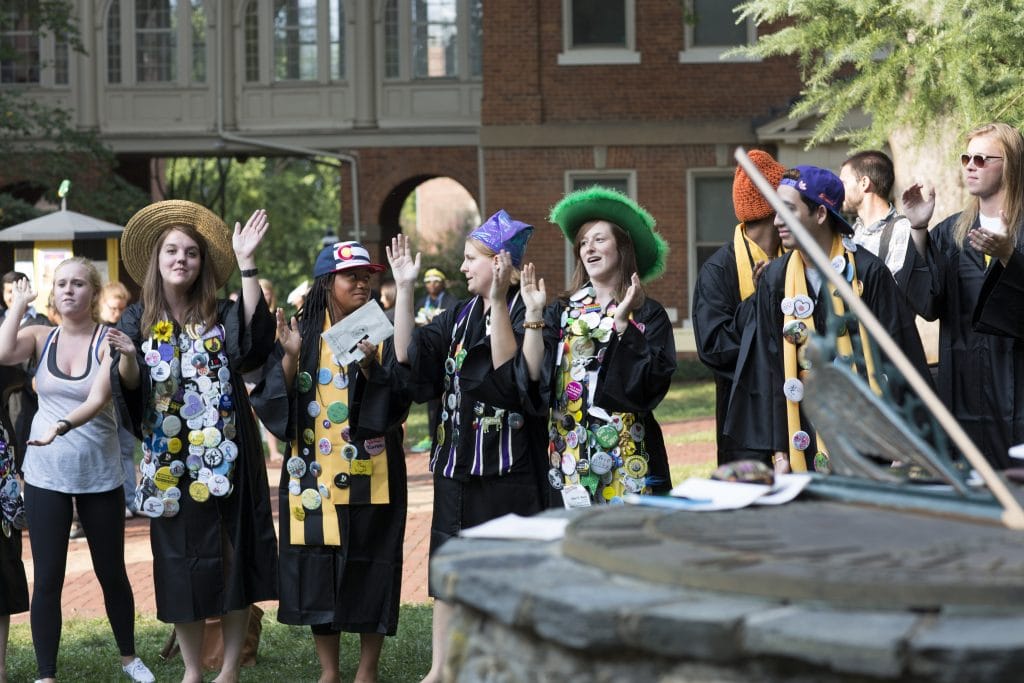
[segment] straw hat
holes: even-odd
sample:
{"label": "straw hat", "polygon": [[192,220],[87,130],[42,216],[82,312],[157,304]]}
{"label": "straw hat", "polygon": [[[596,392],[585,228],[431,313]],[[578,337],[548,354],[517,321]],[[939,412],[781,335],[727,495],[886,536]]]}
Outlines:
{"label": "straw hat", "polygon": [[182,200],[168,200],[154,203],[140,210],[128,221],[121,238],[121,254],[127,271],[136,283],[143,284],[153,251],[161,235],[168,227],[182,225],[194,227],[206,241],[207,249],[206,264],[213,268],[216,283],[218,288],[225,284],[236,266],[236,259],[232,245],[231,232],[223,220],[207,208],[193,202]]}

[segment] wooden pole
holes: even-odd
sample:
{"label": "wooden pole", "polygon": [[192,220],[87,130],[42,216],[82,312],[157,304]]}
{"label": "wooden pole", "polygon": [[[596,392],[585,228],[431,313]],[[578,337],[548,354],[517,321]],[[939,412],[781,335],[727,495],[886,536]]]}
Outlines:
{"label": "wooden pole", "polygon": [[819,271],[838,292],[849,308],[866,328],[873,339],[908,382],[982,479],[1003,508],[1002,521],[1009,529],[1024,530],[1024,509],[1002,476],[996,472],[932,389],[925,379],[921,377],[899,346],[890,336],[885,328],[840,274],[833,269],[828,257],[778,195],[775,190],[750,159],[743,147],[737,147],[735,154],[736,160],[753,181],[758,189],[784,221],[800,245],[801,251],[808,256]]}

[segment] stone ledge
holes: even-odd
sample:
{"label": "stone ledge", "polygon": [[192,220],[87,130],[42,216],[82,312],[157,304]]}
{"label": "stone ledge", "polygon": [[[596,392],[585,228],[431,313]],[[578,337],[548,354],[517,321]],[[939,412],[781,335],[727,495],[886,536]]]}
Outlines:
{"label": "stone ledge", "polygon": [[[439,597],[454,604],[463,625],[460,658],[472,651],[471,661],[493,673],[501,657],[492,646],[473,641],[493,639],[498,628],[507,647],[512,634],[544,660],[525,667],[525,679],[509,673],[508,681],[536,680],[534,667],[551,666],[552,657],[585,667],[566,677],[564,665],[554,667],[550,680],[569,681],[610,680],[702,680],[699,670],[708,674],[707,680],[741,680],[832,681],[873,680],[981,682],[1017,681],[1024,664],[1024,616],[930,613],[908,610],[855,609],[815,602],[797,603],[684,588],[618,576],[562,556],[560,542],[547,543],[454,539],[444,545],[432,562],[433,586]],[[601,670],[630,671],[641,677],[608,678]],[[456,680],[485,680],[467,672]],[[518,657],[532,657],[517,646]]]}

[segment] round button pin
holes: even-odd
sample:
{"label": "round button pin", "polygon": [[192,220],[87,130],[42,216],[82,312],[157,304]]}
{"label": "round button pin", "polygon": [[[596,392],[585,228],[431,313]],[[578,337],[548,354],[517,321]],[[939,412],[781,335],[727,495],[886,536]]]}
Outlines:
{"label": "round button pin", "polygon": [[307,413],[309,416],[314,418],[320,415],[321,411],[321,407],[319,403],[315,401],[310,401],[307,407]]}
{"label": "round button pin", "polygon": [[814,302],[809,296],[802,294],[793,297],[793,307],[794,305],[793,315],[800,319],[805,319],[813,315],[814,309]]}
{"label": "round button pin", "polygon": [[158,489],[165,490],[170,487],[175,486],[178,482],[178,477],[172,474],[170,466],[165,466],[157,469],[157,470],[153,478],[154,482]]}
{"label": "round button pin", "polygon": [[162,496],[163,501],[175,500],[174,501],[180,500],[182,494],[180,488],[176,486],[172,486],[163,491]]}
{"label": "round button pin", "polygon": [[804,389],[802,381],[796,378],[789,378],[784,382],[783,389],[783,393],[788,400],[794,402],[801,402],[804,395]]}
{"label": "round button pin", "polygon": [[792,443],[795,449],[802,451],[808,448],[811,440],[809,435],[806,431],[798,430],[792,434]]}
{"label": "round button pin", "polygon": [[328,368],[323,367],[318,369],[317,380],[319,384],[324,385],[330,384],[333,378],[333,372]]}
{"label": "round button pin", "polygon": [[321,507],[322,499],[318,490],[314,489],[304,489],[300,496],[303,507],[309,510],[316,510]]}
{"label": "round button pin", "polygon": [[337,473],[334,478],[333,482],[336,487],[340,489],[344,489],[348,488],[350,479],[349,475],[346,473]]}
{"label": "round button pin", "polygon": [[331,495],[329,487],[325,484],[319,484],[318,489],[320,496],[324,499],[330,499]]}
{"label": "round button pin", "polygon": [[349,384],[347,373],[343,370],[335,374],[333,378],[333,386],[338,389],[345,389]]}
{"label": "round button pin", "polygon": [[366,453],[372,456],[383,452],[386,446],[386,441],[384,436],[374,437],[365,440],[363,445]]}
{"label": "round button pin", "polygon": [[557,490],[561,490],[564,486],[563,476],[561,470],[553,467],[548,473],[548,479],[551,486]]}
{"label": "round button pin", "polygon": [[319,452],[323,455],[329,455],[331,452],[333,447],[331,442],[329,438],[323,437],[318,442],[318,448]]}
{"label": "round button pin", "polygon": [[306,464],[302,458],[295,456],[291,456],[286,463],[286,469],[291,477],[300,478],[306,473]]}
{"label": "round button pin", "polygon": [[164,503],[160,498],[154,497],[148,497],[143,502],[141,509],[145,515],[154,518],[162,516],[164,509]]}
{"label": "round button pin", "polygon": [[348,406],[344,403],[340,401],[334,401],[327,406],[327,416],[330,421],[335,424],[339,424],[346,421],[349,413]]}
{"label": "round button pin", "polygon": [[220,474],[212,475],[206,485],[213,496],[220,497],[227,495],[230,490],[230,483],[226,476]]}
{"label": "round button pin", "polygon": [[163,508],[162,517],[175,517],[180,511],[180,503],[178,499],[168,499],[166,498],[162,500]]}
{"label": "round button pin", "polygon": [[344,459],[348,461],[351,461],[355,459],[358,453],[356,446],[352,444],[347,444],[341,449],[341,454]]}
{"label": "round button pin", "polygon": [[172,437],[177,435],[181,431],[182,425],[181,419],[175,415],[166,415],[163,420],[162,425],[162,430],[167,437]]}
{"label": "round button pin", "polygon": [[311,389],[313,384],[311,375],[307,372],[303,371],[298,374],[296,378],[296,382],[297,390],[301,393],[306,393]]}
{"label": "round button pin", "polygon": [[193,481],[189,487],[189,496],[195,501],[201,503],[206,502],[210,496],[210,491],[206,484],[199,481]]}
{"label": "round button pin", "polygon": [[600,476],[610,472],[614,464],[614,460],[610,454],[604,451],[600,451],[593,454],[590,460],[590,470],[596,475]]}
{"label": "round button pin", "polygon": [[288,490],[290,495],[299,496],[301,493],[301,485],[298,479],[293,478],[289,480],[288,486]]}
{"label": "round button pin", "polygon": [[780,306],[781,312],[785,315],[793,315],[794,311],[794,302],[792,297],[786,297],[781,300]]}

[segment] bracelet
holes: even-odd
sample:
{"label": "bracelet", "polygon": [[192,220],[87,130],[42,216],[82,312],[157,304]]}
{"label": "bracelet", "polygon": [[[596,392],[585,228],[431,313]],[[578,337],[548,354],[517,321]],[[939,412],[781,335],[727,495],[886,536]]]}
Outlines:
{"label": "bracelet", "polygon": [[777,453],[772,456],[772,464],[778,464],[779,462],[783,462],[788,460],[786,455]]}
{"label": "bracelet", "polygon": [[[64,435],[72,429],[73,429],[73,425],[69,420],[65,419],[59,419],[56,423],[58,426],[57,435],[61,436]],[[62,424],[64,427],[62,430],[60,427]]]}
{"label": "bracelet", "polygon": [[543,329],[545,326],[544,320],[538,321],[525,321],[523,324],[524,329]]}
{"label": "bracelet", "polygon": [[249,269],[241,270],[240,274],[242,278],[249,278],[258,276],[259,272],[258,268]]}

